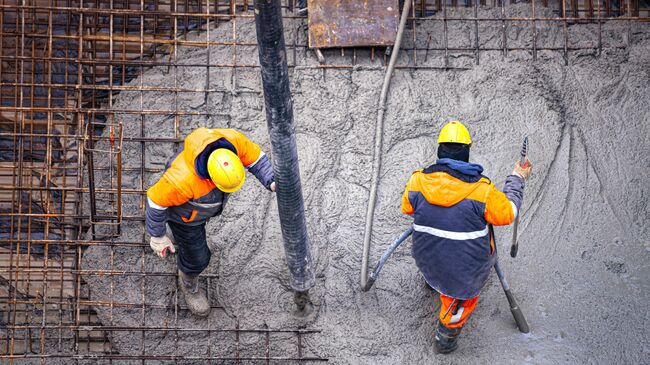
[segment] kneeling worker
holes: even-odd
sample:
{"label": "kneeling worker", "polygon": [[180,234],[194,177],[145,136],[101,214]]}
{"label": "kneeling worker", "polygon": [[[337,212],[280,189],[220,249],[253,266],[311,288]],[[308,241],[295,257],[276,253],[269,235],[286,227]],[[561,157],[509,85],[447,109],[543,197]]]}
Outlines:
{"label": "kneeling worker", "polygon": [[414,215],[412,254],[420,271],[429,285],[440,293],[441,305],[439,319],[434,333],[436,352],[449,353],[457,349],[457,338],[470,314],[476,307],[480,292],[487,280],[490,272],[496,261],[496,250],[492,225],[506,225],[512,223],[522,204],[525,181],[531,174],[532,166],[527,160],[523,167],[517,161],[513,172],[506,180],[504,191],[499,191],[489,179],[482,175],[483,167],[469,162],[471,139],[467,128],[458,121],[451,121],[443,127],[438,138],[438,162],[424,169],[414,172],[407,183],[402,199],[402,213]]}
{"label": "kneeling worker", "polygon": [[275,191],[275,185],[272,164],[258,146],[236,130],[199,128],[188,135],[184,141],[184,145],[168,162],[161,178],[147,191],[146,228],[151,237],[150,246],[162,258],[169,252],[176,253],[170,237],[166,233],[166,225],[168,224],[178,249],[177,261],[180,286],[189,310],[196,315],[207,316],[211,308],[204,289],[200,289],[198,275],[209,265],[211,254],[207,244],[205,225],[213,217],[221,214],[230,194],[240,189],[245,181],[245,167],[270,191]]}

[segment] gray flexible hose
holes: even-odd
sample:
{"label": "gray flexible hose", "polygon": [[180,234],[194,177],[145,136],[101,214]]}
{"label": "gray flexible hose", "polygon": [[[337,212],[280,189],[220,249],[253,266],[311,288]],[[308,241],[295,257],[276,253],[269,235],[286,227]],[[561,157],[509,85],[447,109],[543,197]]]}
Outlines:
{"label": "gray flexible hose", "polygon": [[400,235],[390,247],[386,250],[377,263],[374,270],[370,274],[367,283],[366,287],[362,288],[364,291],[368,291],[373,285],[377,279],[383,267],[388,260],[397,248],[412,234],[414,230],[412,226]]}
{"label": "gray flexible hose", "polygon": [[379,101],[377,123],[376,122],[373,168],[373,172],[371,180],[371,187],[368,202],[364,232],[364,242],[360,282],[362,290],[366,291],[368,288],[368,266],[374,216],[381,163],[381,158],[383,142],[383,132],[384,118],[387,96],[393,72],[399,53],[406,22],[410,9],[412,0],[405,0],[399,26],[388,67],[384,79]]}

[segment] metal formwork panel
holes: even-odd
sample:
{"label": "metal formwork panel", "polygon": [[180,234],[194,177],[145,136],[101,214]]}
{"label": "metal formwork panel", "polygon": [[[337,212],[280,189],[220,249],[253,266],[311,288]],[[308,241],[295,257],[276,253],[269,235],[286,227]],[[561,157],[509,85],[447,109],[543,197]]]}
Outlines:
{"label": "metal formwork panel", "polygon": [[398,0],[370,0],[358,1],[336,0],[309,0],[308,4],[309,14],[309,47],[315,48],[370,46],[387,46],[394,44],[399,22]]}

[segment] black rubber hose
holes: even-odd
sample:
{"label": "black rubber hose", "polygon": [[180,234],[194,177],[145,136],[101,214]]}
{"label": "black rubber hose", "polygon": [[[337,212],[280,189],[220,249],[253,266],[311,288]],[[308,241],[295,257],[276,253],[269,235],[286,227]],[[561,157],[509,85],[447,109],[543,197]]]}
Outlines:
{"label": "black rubber hose", "polygon": [[255,0],[255,18],[267,121],[270,138],[276,188],[276,194],[286,257],[291,276],[291,288],[302,293],[314,286],[315,280],[309,240],[307,232],[297,153],[296,140],[294,132],[292,101],[289,85],[289,80],[280,0]]}

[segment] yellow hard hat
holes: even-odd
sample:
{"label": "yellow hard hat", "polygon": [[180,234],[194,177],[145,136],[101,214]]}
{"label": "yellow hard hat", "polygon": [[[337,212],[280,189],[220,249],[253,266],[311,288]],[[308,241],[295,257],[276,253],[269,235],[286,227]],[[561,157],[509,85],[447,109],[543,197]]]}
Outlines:
{"label": "yellow hard hat", "polygon": [[469,131],[467,129],[463,124],[458,121],[454,120],[449,122],[442,128],[438,137],[438,143],[457,143],[469,145],[472,143]]}
{"label": "yellow hard hat", "polygon": [[235,153],[227,149],[219,148],[212,152],[209,156],[207,166],[209,175],[212,180],[218,189],[227,193],[231,193],[240,189],[244,183],[245,179],[245,171],[242,162]]}

